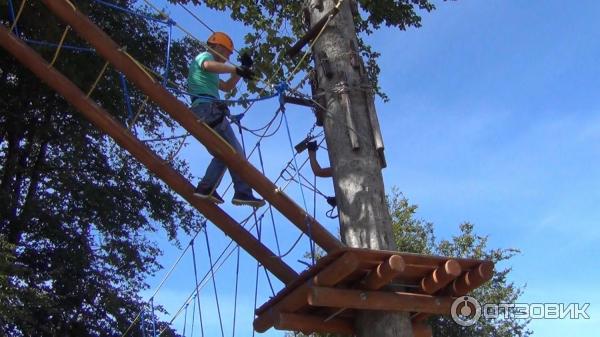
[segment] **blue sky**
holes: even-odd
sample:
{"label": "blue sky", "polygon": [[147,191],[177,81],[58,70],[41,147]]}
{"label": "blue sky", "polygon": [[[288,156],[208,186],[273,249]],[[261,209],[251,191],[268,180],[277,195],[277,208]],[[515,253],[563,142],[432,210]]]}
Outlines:
{"label": "blue sky", "polygon": [[[388,167],[384,172],[386,188],[398,187],[412,202],[419,205],[417,216],[435,224],[436,235],[440,240],[457,233],[459,223],[466,221],[474,222],[477,234],[488,235],[490,248],[517,248],[523,251],[505,266],[512,267],[511,280],[526,287],[522,302],[590,303],[590,320],[537,320],[529,324],[535,336],[593,336],[600,327],[600,295],[597,290],[600,266],[596,257],[600,254],[600,209],[600,100],[595,93],[600,83],[600,30],[597,21],[600,1],[575,1],[462,0],[454,2],[439,2],[437,11],[423,14],[423,28],[401,31],[385,28],[366,38],[380,51],[381,85],[392,101],[377,104],[385,142]],[[155,300],[174,312],[191,291],[193,280],[191,257],[187,254]],[[242,253],[240,287],[236,330],[238,336],[249,336],[253,302],[255,263]],[[267,174],[274,180],[291,154],[284,128],[277,135],[263,143]],[[230,336],[236,261],[232,257],[217,275],[226,334]],[[239,42],[246,29],[242,25],[202,7],[194,11],[215,29],[227,31]],[[288,114],[293,143],[300,141],[311,126],[310,112],[290,107]],[[191,141],[181,155],[190,161],[193,173],[201,176],[209,158],[201,146]],[[248,126],[260,126],[272,117],[275,107],[270,102],[257,104],[244,119]],[[276,214],[275,221],[282,249],[288,249],[299,233],[293,226]],[[200,37],[206,37],[209,32],[175,7],[168,7],[173,17]],[[165,252],[162,262],[168,268],[181,253],[157,236]],[[209,227],[213,258],[227,242],[213,227]],[[304,239],[286,260],[300,271],[303,266],[296,262],[309,247]],[[337,232],[337,223],[324,217],[325,206],[320,198],[317,215],[331,231]],[[206,304],[206,317],[211,317],[210,332],[220,335],[214,306]],[[259,305],[268,298],[270,291],[265,278],[261,276],[259,287]],[[207,271],[206,250],[201,243],[197,248],[200,270]],[[270,220],[267,216],[263,234],[270,247],[274,247]],[[298,186],[292,183],[288,190],[300,205],[302,199]],[[331,196],[331,183],[320,178],[319,189]],[[203,303],[212,303],[210,283],[202,292]],[[240,219],[248,213],[226,204],[226,209]],[[312,194],[305,191],[308,207],[312,211]],[[271,330],[266,336],[282,336],[281,332]],[[162,275],[149,281],[154,288]],[[184,322],[180,317],[176,322],[181,329]],[[325,153],[320,153],[320,159],[326,163]]]}

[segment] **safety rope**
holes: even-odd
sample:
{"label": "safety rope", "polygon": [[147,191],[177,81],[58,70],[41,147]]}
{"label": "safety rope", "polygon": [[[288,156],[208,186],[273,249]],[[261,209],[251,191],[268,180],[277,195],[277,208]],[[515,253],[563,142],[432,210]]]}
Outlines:
{"label": "safety rope", "polygon": [[[17,23],[19,20],[24,8],[25,4],[28,1],[26,0],[22,0],[21,4],[15,17],[14,17],[12,25],[10,27],[9,31],[11,31],[15,30],[15,31],[18,35],[18,30],[14,29],[17,27]],[[12,15],[12,1],[9,1],[10,11]]]}
{"label": "safety rope", "polygon": [[[199,232],[207,225],[203,224],[200,230],[195,233],[192,239],[188,245],[184,249],[175,262],[168,271],[160,282],[154,292],[151,296],[153,299],[158,293],[167,280],[169,279],[172,273],[184,256],[189,248],[190,248],[191,244],[196,237],[199,233]],[[140,317],[143,311],[140,311],[136,316],[133,321],[125,332],[120,337],[125,337]]]}
{"label": "safety rope", "polygon": [[88,97],[89,98],[97,86],[99,82],[104,75],[108,67],[109,63],[110,62],[106,61],[99,74],[94,82],[88,91],[86,95],[86,97]]}
{"label": "safety rope", "polygon": [[59,55],[61,50],[64,43],[64,41],[70,29],[70,26],[66,26],[65,30],[64,30],[57,48],[52,59],[49,63],[47,67],[49,68],[54,66],[54,64],[58,58],[58,54]]}
{"label": "safety rope", "polygon": [[187,322],[188,310],[189,302],[185,307],[184,319],[183,336],[187,335],[186,334]]}
{"label": "safety rope", "polygon": [[[196,284],[198,284],[197,265],[195,252],[194,245],[194,238],[190,243],[192,250],[193,263],[195,279]],[[201,310],[200,295],[199,291],[196,291],[196,297],[198,305],[199,317],[199,318],[201,329],[202,336],[204,336],[203,320],[202,317]],[[204,230],[206,233],[206,226]]]}
{"label": "safety rope", "polygon": [[240,248],[238,245],[237,249],[236,270],[235,288],[234,295],[233,319],[232,330],[232,337],[235,337],[236,321],[237,311],[238,289],[239,280],[240,258]]}
{"label": "safety rope", "polygon": [[[214,293],[217,309],[217,310],[221,332],[221,336],[224,337],[224,332],[222,320],[221,315],[220,305],[219,303],[218,294],[216,286],[216,282],[214,274],[213,268],[210,268],[212,282],[213,284]],[[204,231],[206,241],[207,249],[209,260],[210,265],[212,266],[212,256],[211,252],[209,239],[208,237],[207,230]]]}
{"label": "safety rope", "polygon": [[[31,39],[23,38],[22,40],[27,43],[30,44],[44,47],[48,47],[55,48],[59,47],[59,44],[47,42],[45,41],[40,41]],[[68,50],[95,53],[95,49],[84,47],[76,46],[65,44],[63,44],[61,49]]]}
{"label": "safety rope", "polygon": [[152,329],[153,337],[156,337],[156,318],[154,304],[154,299],[152,296],[150,299],[151,308],[152,322]]}
{"label": "safety rope", "polygon": [[[274,216],[271,203],[270,205],[269,203],[268,211],[269,210],[271,220],[275,239],[277,251],[278,255],[281,255],[281,253],[279,241],[276,229],[275,221],[274,220]],[[258,152],[259,160],[261,168],[262,175],[266,175],[262,153],[262,151],[259,142],[258,147]]]}
{"label": "safety rope", "polygon": [[122,87],[124,102],[127,112],[127,116],[126,121],[129,121],[133,116],[132,108],[131,106],[131,102],[127,85],[127,82],[125,76],[121,73],[119,73],[120,82]]}
{"label": "safety rope", "polygon": [[121,6],[102,0],[92,0],[100,4],[132,15],[143,18],[148,20],[153,21],[167,25],[169,24],[169,21],[160,19],[147,15],[137,12],[131,10]]}

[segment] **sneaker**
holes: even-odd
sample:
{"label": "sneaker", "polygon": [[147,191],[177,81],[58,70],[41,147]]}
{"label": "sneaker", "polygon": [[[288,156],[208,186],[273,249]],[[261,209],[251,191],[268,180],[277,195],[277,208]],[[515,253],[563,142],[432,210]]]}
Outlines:
{"label": "sneaker", "polygon": [[252,194],[251,192],[250,194],[240,193],[236,192],[232,200],[232,204],[237,205],[247,205],[256,208],[261,207],[265,205],[265,201],[261,199],[255,198]]}
{"label": "sneaker", "polygon": [[221,204],[225,202],[224,201],[221,197],[217,192],[217,191],[212,188],[201,187],[199,184],[194,191],[194,195],[195,195],[202,199],[206,199],[212,202],[217,204]]}

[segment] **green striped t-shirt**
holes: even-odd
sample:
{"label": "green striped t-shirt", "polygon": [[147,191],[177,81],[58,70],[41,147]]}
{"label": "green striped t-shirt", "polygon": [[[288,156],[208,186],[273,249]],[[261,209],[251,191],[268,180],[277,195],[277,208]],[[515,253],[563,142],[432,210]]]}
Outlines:
{"label": "green striped t-shirt", "polygon": [[[188,83],[188,93],[196,95],[207,95],[220,98],[218,86],[219,86],[219,75],[205,70],[202,66],[204,61],[214,61],[214,57],[208,52],[202,52],[189,64]],[[194,106],[201,103],[210,102],[210,99],[199,98],[191,105]],[[192,96],[192,100],[194,100],[195,96]]]}

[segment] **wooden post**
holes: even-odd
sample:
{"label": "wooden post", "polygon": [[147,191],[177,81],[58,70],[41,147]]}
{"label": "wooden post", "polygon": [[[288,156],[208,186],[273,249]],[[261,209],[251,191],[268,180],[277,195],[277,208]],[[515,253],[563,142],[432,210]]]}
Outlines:
{"label": "wooden post", "polygon": [[[329,154],[330,164],[333,171],[333,181],[339,214],[340,230],[342,241],[350,247],[383,250],[397,250],[392,233],[392,221],[385,199],[385,190],[381,170],[382,166],[373,134],[365,91],[360,71],[361,67],[353,67],[350,44],[359,45],[352,15],[350,1],[324,0],[322,9],[310,5],[310,23],[316,23],[323,19],[333,7],[339,5],[339,12],[324,29],[320,37],[313,45],[313,56],[317,87],[315,92],[324,94],[323,100],[327,103],[323,123]],[[396,312],[375,312],[367,310],[357,312],[355,327],[357,337],[413,337],[408,314]],[[345,95],[339,95],[342,81],[345,85]],[[354,62],[363,62],[358,57],[354,57]]]}

